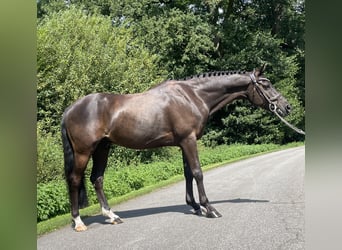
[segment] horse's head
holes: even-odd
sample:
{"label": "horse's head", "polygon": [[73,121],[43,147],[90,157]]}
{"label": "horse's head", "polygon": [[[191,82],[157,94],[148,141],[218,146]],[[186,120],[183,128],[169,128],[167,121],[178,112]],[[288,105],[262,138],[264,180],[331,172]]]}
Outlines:
{"label": "horse's head", "polygon": [[283,117],[287,115],[291,112],[291,107],[287,100],[274,88],[269,79],[262,76],[265,69],[265,65],[263,65],[260,70],[255,70],[250,74],[251,82],[251,86],[249,87],[248,96],[249,100],[254,104],[272,112],[276,112]]}

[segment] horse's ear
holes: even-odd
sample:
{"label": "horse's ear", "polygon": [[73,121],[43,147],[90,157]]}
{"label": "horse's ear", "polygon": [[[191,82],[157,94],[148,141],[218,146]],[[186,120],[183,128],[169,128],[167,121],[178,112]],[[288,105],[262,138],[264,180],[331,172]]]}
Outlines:
{"label": "horse's ear", "polygon": [[264,63],[260,69],[256,70],[256,76],[261,76],[264,72],[266,68],[266,63]]}
{"label": "horse's ear", "polygon": [[267,65],[268,64],[264,63],[261,68],[260,73],[260,75],[264,73]]}

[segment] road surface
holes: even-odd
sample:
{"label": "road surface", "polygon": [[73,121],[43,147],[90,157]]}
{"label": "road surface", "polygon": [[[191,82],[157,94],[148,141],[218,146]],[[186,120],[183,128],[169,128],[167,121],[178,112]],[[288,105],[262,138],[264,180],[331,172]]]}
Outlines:
{"label": "road surface", "polygon": [[222,214],[221,218],[210,219],[193,215],[190,207],[185,205],[185,182],[181,182],[115,206],[113,210],[124,220],[124,224],[114,225],[109,224],[105,218],[98,214],[83,220],[88,227],[87,231],[80,233],[74,232],[70,226],[37,238],[37,249],[54,249],[58,250],[67,249],[157,249],[260,249],[304,249],[304,189],[305,147],[298,147],[252,158],[214,169],[204,173],[204,182],[208,198],[217,210]]}

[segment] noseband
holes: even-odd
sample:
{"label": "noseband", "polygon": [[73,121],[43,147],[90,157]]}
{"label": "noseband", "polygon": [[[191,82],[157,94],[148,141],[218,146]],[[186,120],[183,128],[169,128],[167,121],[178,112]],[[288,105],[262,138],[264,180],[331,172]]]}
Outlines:
{"label": "noseband", "polygon": [[254,87],[258,92],[261,95],[266,99],[269,105],[269,110],[273,113],[277,115],[284,123],[298,133],[301,134],[305,135],[305,132],[286,121],[282,116],[278,114],[276,102],[281,95],[279,93],[273,97],[268,97],[268,96],[264,90],[259,84],[258,82],[262,80],[266,80],[269,81],[269,79],[265,78],[259,78],[257,81],[255,75],[255,71],[253,71],[250,75],[251,80],[254,85]]}

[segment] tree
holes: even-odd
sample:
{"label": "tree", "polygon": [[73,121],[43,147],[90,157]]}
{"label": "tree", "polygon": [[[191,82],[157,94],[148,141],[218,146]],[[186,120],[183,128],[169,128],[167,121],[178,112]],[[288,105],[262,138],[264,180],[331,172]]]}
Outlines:
{"label": "tree", "polygon": [[211,38],[211,30],[209,25],[199,16],[192,12],[187,8],[174,8],[180,1],[164,1],[146,0],[142,1],[136,0],[128,1],[114,1],[112,7],[112,15],[114,22],[117,26],[121,26],[132,27],[135,35],[151,53],[158,55],[158,66],[164,68],[168,73],[168,78],[180,78],[207,70],[211,64],[211,55],[214,51],[214,44]]}
{"label": "tree", "polygon": [[76,6],[79,8],[86,10],[90,13],[98,13],[105,16],[109,16],[110,12],[111,0],[37,0],[37,16],[40,20],[41,19],[55,12],[66,10],[72,6]]}

